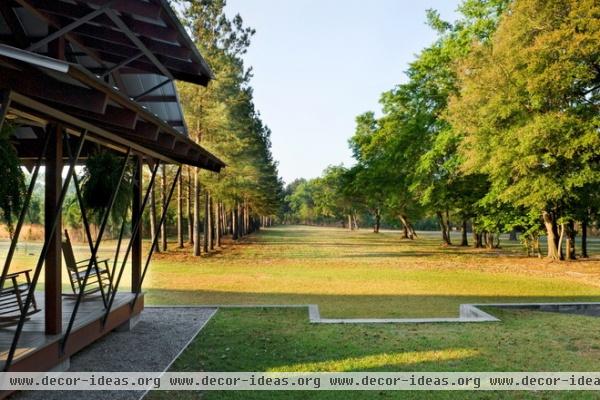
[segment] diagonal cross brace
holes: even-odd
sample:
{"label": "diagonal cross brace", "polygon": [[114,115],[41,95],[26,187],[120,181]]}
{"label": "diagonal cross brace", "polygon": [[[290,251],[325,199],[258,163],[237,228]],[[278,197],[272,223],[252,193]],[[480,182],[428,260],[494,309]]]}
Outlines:
{"label": "diagonal cross brace", "polygon": [[[122,182],[124,177],[131,152],[131,148],[129,148],[126,155],[120,172],[119,181],[113,192],[109,203],[105,209],[103,214],[99,231],[96,242],[93,246],[91,255],[77,299],[72,311],[69,323],[61,344],[61,352],[64,352],[73,327],[80,304],[83,298],[84,292],[92,269],[95,265],[98,275],[99,273],[96,259],[101,242],[102,244],[103,235],[113,208]],[[89,244],[92,245],[91,234],[89,231],[89,225],[86,218],[84,222],[88,236]],[[105,307],[107,307],[107,302],[101,282],[100,284],[102,295]],[[81,195],[78,184],[75,178],[76,191],[81,202]],[[86,212],[82,209],[82,220]]]}
{"label": "diagonal cross brace", "polygon": [[[105,315],[103,319],[103,326],[105,325],[111,310],[123,273],[133,245],[133,240],[139,233],[141,227],[142,219],[140,218],[135,224],[132,230],[131,236],[120,268],[118,276],[113,286],[113,289],[110,297]],[[141,206],[141,210],[145,209],[147,203],[154,185],[156,175],[160,165],[160,161],[157,161],[152,171],[151,177]]]}
{"label": "diagonal cross brace", "polygon": [[88,14],[80,18],[56,31],[37,42],[30,45],[26,50],[29,51],[34,51],[60,37],[72,31],[78,27],[82,25],[107,12],[107,11],[115,0],[111,0],[102,6]]}
{"label": "diagonal cross brace", "polygon": [[[63,183],[62,189],[59,197],[54,220],[48,236],[49,237],[54,236],[61,213],[62,208],[68,189],[71,180],[75,170],[76,163],[80,156],[87,135],[87,131],[83,131],[80,137],[76,152]],[[31,286],[34,290],[29,290],[24,305],[24,310],[28,310],[31,305],[34,296],[35,288],[39,279],[44,261],[48,253],[50,241],[46,240],[43,246],[35,268],[34,274],[31,281]],[[26,313],[22,313],[15,331],[14,337],[5,362],[4,371],[8,371],[10,367],[15,354],[20,337],[25,323]]]}
{"label": "diagonal cross brace", "polygon": [[165,223],[166,218],[168,210],[168,205],[170,202],[181,173],[182,167],[181,164],[178,168],[177,172],[165,203],[163,205],[163,210],[159,224],[157,228],[151,245],[150,250],[145,263],[142,275],[137,288],[136,289],[134,299],[131,304],[131,309],[134,309],[141,290],[142,285],[148,269],[151,258],[153,254],[154,249],[156,248],[160,230]]}
{"label": "diagonal cross brace", "polygon": [[116,13],[112,10],[108,9],[105,13],[113,22],[128,38],[132,43],[136,45],[148,60],[150,60],[161,73],[165,76],[172,80],[174,79],[172,75],[169,71],[156,57],[137,36],[131,30]]}
{"label": "diagonal cross brace", "polygon": [[24,201],[19,217],[5,261],[0,280],[0,289],[4,288],[4,285],[18,242],[20,234],[30,203],[42,163],[47,151],[49,140],[51,135],[46,135],[42,150],[37,160]]}

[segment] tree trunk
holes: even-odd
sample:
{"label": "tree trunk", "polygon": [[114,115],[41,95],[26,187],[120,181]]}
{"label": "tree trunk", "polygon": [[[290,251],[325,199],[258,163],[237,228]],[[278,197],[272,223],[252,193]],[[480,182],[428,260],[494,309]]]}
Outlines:
{"label": "tree trunk", "polygon": [[352,231],[353,229],[352,218],[351,214],[348,214],[348,229]]}
{"label": "tree trunk", "polygon": [[189,244],[194,244],[194,218],[192,206],[193,202],[192,200],[193,192],[192,176],[191,167],[186,168],[188,172],[187,193],[187,200],[188,232],[188,240]]}
{"label": "tree trunk", "polygon": [[462,221],[462,225],[461,234],[462,234],[461,241],[461,246],[469,246],[468,242],[467,233],[467,221],[466,219]]}
{"label": "tree trunk", "polygon": [[560,260],[564,260],[564,254],[563,250],[562,245],[564,241],[566,230],[566,224],[561,222],[560,227],[559,233],[558,250],[559,258]]}
{"label": "tree trunk", "polygon": [[451,222],[449,218],[449,211],[447,208],[445,212],[446,220],[446,224],[445,222],[446,228],[446,235],[448,242],[449,245],[451,245]]}
{"label": "tree trunk", "polygon": [[222,224],[221,217],[221,209],[220,202],[215,202],[215,245],[217,248],[221,246]]}
{"label": "tree trunk", "polygon": [[238,217],[238,209],[237,202],[233,207],[232,211],[231,212],[232,235],[233,240],[238,240],[239,238]]}
{"label": "tree trunk", "polygon": [[245,230],[244,228],[245,234],[247,234],[251,233],[250,219],[249,206],[249,205],[247,201],[248,200],[244,200],[244,220]]}
{"label": "tree trunk", "polygon": [[403,230],[402,239],[407,239],[409,238],[408,229],[407,225],[403,224],[402,227],[403,225]]}
{"label": "tree trunk", "polygon": [[379,208],[378,207],[375,211],[375,218],[374,233],[379,233],[380,227],[381,217]]}
{"label": "tree trunk", "polygon": [[587,249],[587,230],[588,224],[587,217],[585,217],[581,222],[581,257],[583,258],[587,258],[589,257]]}
{"label": "tree trunk", "polygon": [[400,214],[399,218],[403,226],[403,238],[407,238],[413,241],[416,236],[417,236],[415,231],[407,216],[403,214]]}
{"label": "tree trunk", "polygon": [[194,256],[201,256],[201,232],[200,209],[200,182],[199,173],[198,169],[194,169],[194,206],[193,210],[194,232],[193,238],[194,252]]}
{"label": "tree trunk", "polygon": [[[164,215],[168,207],[167,200],[167,182],[166,165],[164,164],[162,165],[161,184],[161,205],[162,203],[161,211]],[[167,241],[166,224],[166,218],[164,222],[160,227],[161,251],[167,251]]]}
{"label": "tree trunk", "polygon": [[209,198],[209,194],[208,190],[205,190],[204,203],[204,222],[203,249],[204,253],[208,253],[209,249],[210,235],[210,211]]}
{"label": "tree trunk", "polygon": [[210,195],[209,198],[209,232],[210,236],[209,238],[210,250],[214,250],[215,246],[216,222],[216,215],[214,205],[214,200],[212,195]]}
{"label": "tree trunk", "polygon": [[[151,239],[152,241],[157,234],[157,214],[156,205],[155,184],[153,186],[150,193],[150,221]],[[154,249],[155,252],[159,253],[160,249],[157,244]]]}
{"label": "tree trunk", "polygon": [[178,178],[177,188],[178,188],[177,214],[177,234],[178,248],[184,248],[183,221],[183,176],[181,173]]}
{"label": "tree trunk", "polygon": [[553,260],[560,260],[560,255],[558,246],[559,244],[559,240],[557,232],[555,217],[551,214],[543,210],[542,215],[544,224],[547,234],[547,243],[548,251],[547,257]]}
{"label": "tree trunk", "polygon": [[444,244],[446,245],[450,245],[451,243],[449,235],[449,229],[447,223],[447,221],[445,221],[444,216],[441,211],[437,211],[436,213],[442,234],[442,239]]}
{"label": "tree trunk", "polygon": [[571,219],[566,225],[566,258],[570,260],[576,260],[576,236],[575,223]]}

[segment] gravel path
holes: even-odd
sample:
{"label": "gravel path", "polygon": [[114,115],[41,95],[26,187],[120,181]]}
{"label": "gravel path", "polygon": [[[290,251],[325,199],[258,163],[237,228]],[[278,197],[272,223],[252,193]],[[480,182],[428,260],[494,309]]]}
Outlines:
{"label": "gravel path", "polygon": [[[140,372],[151,371],[164,371],[174,359],[212,316],[216,310],[212,308],[155,308],[149,307],[144,310],[140,320],[131,332],[113,332],[75,355],[71,359],[70,372],[86,372],[103,371],[107,372],[124,371]],[[10,399],[27,400],[80,400],[84,398],[88,400],[104,399],[125,400],[138,400],[143,393],[142,391],[28,391],[14,394]]]}

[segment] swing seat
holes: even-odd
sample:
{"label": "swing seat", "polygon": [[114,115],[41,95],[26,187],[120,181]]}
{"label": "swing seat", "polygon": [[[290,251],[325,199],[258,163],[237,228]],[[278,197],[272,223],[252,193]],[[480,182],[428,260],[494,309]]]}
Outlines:
{"label": "swing seat", "polygon": [[[86,271],[90,263],[90,259],[76,261],[70,239],[67,231],[65,229],[65,237],[62,243],[62,250],[71,286],[72,293],[63,293],[63,296],[69,298],[76,298],[79,294],[83,285]],[[100,296],[104,298],[112,289],[112,281],[107,258],[102,260],[96,260],[89,274],[83,293],[83,299],[91,299]]]}
{"label": "swing seat", "polygon": [[18,272],[7,274],[3,287],[0,290],[0,327],[7,326],[16,324],[24,313],[27,317],[40,311],[37,307],[34,295],[28,311],[24,309],[27,296],[32,289],[31,286],[30,269]]}

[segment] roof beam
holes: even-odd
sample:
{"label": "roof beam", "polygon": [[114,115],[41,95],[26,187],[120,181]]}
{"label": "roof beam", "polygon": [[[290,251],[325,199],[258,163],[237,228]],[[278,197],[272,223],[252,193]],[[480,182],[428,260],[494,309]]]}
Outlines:
{"label": "roof beam", "polygon": [[105,13],[122,32],[144,53],[145,57],[149,59],[157,68],[162,74],[170,79],[174,79],[170,72],[141,41],[129,28],[112,10],[108,9]]}
{"label": "roof beam", "polygon": [[168,96],[158,95],[148,95],[141,98],[137,98],[137,100],[135,101],[141,102],[145,102],[149,103],[156,102],[176,102],[178,101],[177,96],[173,95]]}
{"label": "roof beam", "polygon": [[134,61],[143,56],[143,53],[137,53],[139,54],[134,54],[133,56],[122,61],[109,68],[107,71],[102,74],[102,78],[103,78],[111,74],[121,68],[129,64]]}
{"label": "roof beam", "polygon": [[162,147],[167,148],[171,150],[175,147],[176,139],[174,135],[165,133],[159,133],[158,140],[157,138],[157,143]]}
{"label": "roof beam", "polygon": [[[130,110],[110,105],[107,105],[104,113],[96,113],[89,111],[78,109],[74,107],[70,107],[60,106],[63,111],[91,121],[98,121],[106,123],[106,124],[127,129],[135,129],[138,119],[138,114]],[[50,104],[53,106],[58,107],[56,104]]]}
{"label": "roof beam", "polygon": [[146,96],[165,85],[171,82],[173,80],[169,79],[167,79],[162,82],[154,86],[134,97],[133,96],[133,100],[137,101],[141,98],[145,97]]}
{"label": "roof beam", "polygon": [[[51,2],[36,0],[14,0],[34,15],[56,29],[61,29],[62,25],[57,18],[39,11],[39,4],[42,3],[55,4],[55,2]],[[71,32],[64,35],[66,39],[74,43],[83,51],[101,66],[106,68],[105,64],[98,54],[84,46],[81,42],[79,36]]]}
{"label": "roof beam", "polygon": [[[131,49],[120,47],[121,48],[114,47],[114,48],[90,44],[86,41],[86,46],[95,51],[107,62],[118,63],[129,57],[132,53]],[[156,58],[159,59],[161,63],[175,74],[194,74],[196,73],[194,64],[192,63],[159,56]],[[148,61],[144,58],[140,58],[127,65],[133,69],[137,69],[141,71],[147,71],[163,75],[162,71],[158,70],[154,63]]]}
{"label": "roof beam", "polygon": [[156,125],[143,121],[138,121],[138,122],[133,133],[137,135],[149,139],[147,140],[156,141],[158,138],[159,133],[159,129]]}
{"label": "roof beam", "polygon": [[0,4],[0,12],[8,25],[14,37],[16,43],[20,48],[24,48],[30,45],[30,41],[18,17],[8,1],[2,1]]}
{"label": "roof beam", "polygon": [[181,156],[186,156],[188,153],[190,147],[189,144],[180,141],[176,141],[175,145],[174,146],[174,152]]}
{"label": "roof beam", "polygon": [[[39,10],[52,14],[56,16],[71,18],[76,20],[87,14],[93,9],[87,6],[80,4],[72,4],[58,1],[36,0],[27,0],[30,4],[35,6]],[[131,30],[144,37],[149,37],[173,43],[178,41],[178,35],[176,31],[170,28],[130,18],[122,17],[124,21]],[[105,15],[100,15],[95,20],[98,24],[111,25],[111,20]],[[21,0],[15,0],[20,2]]]}
{"label": "roof beam", "polygon": [[0,130],[2,127],[7,114],[8,109],[10,106],[10,90],[7,89],[5,90],[0,91]]}
{"label": "roof beam", "polygon": [[28,71],[19,71],[4,69],[0,75],[0,87],[17,88],[22,93],[26,95],[51,101],[64,105],[75,107],[80,109],[102,114],[106,111],[107,103],[107,95],[77,86],[72,85],[34,74],[27,74],[27,79],[23,79],[23,73]]}
{"label": "roof beam", "polygon": [[109,0],[101,7],[79,18],[73,22],[59,29],[51,34],[47,36],[43,39],[29,46],[26,50],[30,51],[34,51],[56,39],[72,31],[79,26],[80,26],[106,12],[110,8],[111,4],[115,2],[115,0]]}
{"label": "roof beam", "polygon": [[[78,35],[91,37],[110,43],[119,44],[133,48],[137,48],[122,32],[113,29],[91,24],[87,24],[79,27],[74,30]],[[140,37],[140,39],[151,51],[162,54],[169,57],[184,60],[190,59],[192,51],[188,48],[155,40],[147,37]],[[70,18],[61,18],[66,25],[72,19]]]}
{"label": "roof beam", "polygon": [[[120,1],[110,7],[120,12],[142,16],[151,19],[159,19],[161,15],[161,7],[158,6],[152,3],[147,3],[139,1]],[[102,6],[111,1],[109,0],[76,0],[77,2],[89,5]]]}

